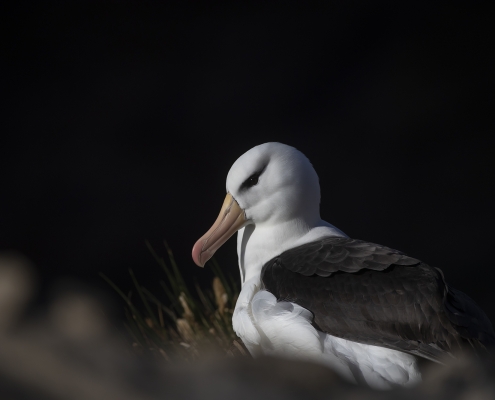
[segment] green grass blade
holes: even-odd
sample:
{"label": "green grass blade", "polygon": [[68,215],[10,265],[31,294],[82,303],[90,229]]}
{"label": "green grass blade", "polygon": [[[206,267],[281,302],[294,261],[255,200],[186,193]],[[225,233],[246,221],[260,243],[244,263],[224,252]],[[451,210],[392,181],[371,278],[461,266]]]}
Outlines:
{"label": "green grass blade", "polygon": [[190,298],[192,297],[179,269],[175,261],[172,251],[168,245],[166,241],[164,241],[164,244],[166,248],[168,255],[175,277],[176,281],[178,285],[181,289],[181,292],[183,292]]}
{"label": "green grass blade", "polygon": [[161,266],[165,273],[169,282],[175,297],[176,297],[177,299],[181,292],[179,283],[178,283],[176,278],[172,272],[168,267],[164,259],[158,256],[151,245],[148,241],[145,241],[146,244],[148,248],[152,255],[160,266]]}
{"label": "green grass blade", "polygon": [[129,273],[137,290],[140,297],[144,305],[148,315],[156,326],[159,326],[159,323],[147,300],[145,295],[144,295],[140,285],[135,277],[134,273],[133,273],[132,269],[129,269]]}

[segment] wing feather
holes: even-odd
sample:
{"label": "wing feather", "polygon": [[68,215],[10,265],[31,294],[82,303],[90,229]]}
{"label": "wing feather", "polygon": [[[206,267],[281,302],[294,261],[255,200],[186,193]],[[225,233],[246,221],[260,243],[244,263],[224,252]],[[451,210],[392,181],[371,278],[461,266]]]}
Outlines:
{"label": "wing feather", "polygon": [[495,335],[490,321],[473,300],[463,293],[447,285],[440,270],[431,267],[399,251],[383,246],[354,239],[330,237],[288,250],[264,265],[261,276],[264,287],[280,300],[290,300],[311,311],[314,316],[314,323],[318,329],[335,336],[355,341],[399,350],[440,362],[467,345],[479,350],[495,344]]}

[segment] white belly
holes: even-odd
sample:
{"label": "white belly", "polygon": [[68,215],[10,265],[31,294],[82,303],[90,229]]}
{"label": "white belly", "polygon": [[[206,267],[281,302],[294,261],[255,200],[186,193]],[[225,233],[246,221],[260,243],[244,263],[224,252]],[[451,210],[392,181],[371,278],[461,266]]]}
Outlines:
{"label": "white belly", "polygon": [[421,376],[418,370],[415,356],[382,347],[362,344],[335,337],[316,330],[311,324],[312,314],[307,310],[294,303],[286,302],[277,302],[275,297],[267,291],[259,290],[256,280],[251,280],[244,284],[234,311],[233,322],[234,329],[254,357],[261,355],[271,355],[309,360],[325,364],[347,379],[354,382],[364,382],[374,388],[387,389],[395,385],[408,386],[420,382]]}

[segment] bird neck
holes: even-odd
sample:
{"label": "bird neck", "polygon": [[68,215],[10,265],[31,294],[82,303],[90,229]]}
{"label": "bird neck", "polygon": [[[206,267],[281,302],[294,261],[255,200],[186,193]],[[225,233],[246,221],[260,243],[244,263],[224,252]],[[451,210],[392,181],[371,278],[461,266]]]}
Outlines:
{"label": "bird neck", "polygon": [[311,242],[325,236],[346,236],[343,232],[336,228],[332,225],[318,218],[318,220],[310,223],[306,221],[298,219],[270,225],[257,225],[251,224],[239,231],[237,247],[241,280],[242,284],[247,281],[256,278],[259,280],[262,268],[266,262],[289,249],[303,244]]}

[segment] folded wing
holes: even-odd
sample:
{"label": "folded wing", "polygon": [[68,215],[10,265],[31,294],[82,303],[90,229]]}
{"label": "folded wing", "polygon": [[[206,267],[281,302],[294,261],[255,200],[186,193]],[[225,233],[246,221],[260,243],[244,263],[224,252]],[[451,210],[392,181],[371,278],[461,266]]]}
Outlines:
{"label": "folded wing", "polygon": [[385,347],[406,352],[440,362],[468,345],[478,351],[495,344],[495,335],[490,321],[473,300],[463,293],[447,285],[440,270],[429,266],[396,250],[379,245],[354,239],[329,237],[288,250],[265,264],[261,276],[264,287],[280,300],[286,300],[296,303],[312,312],[314,316],[314,324],[318,329],[331,335],[362,343]]}

